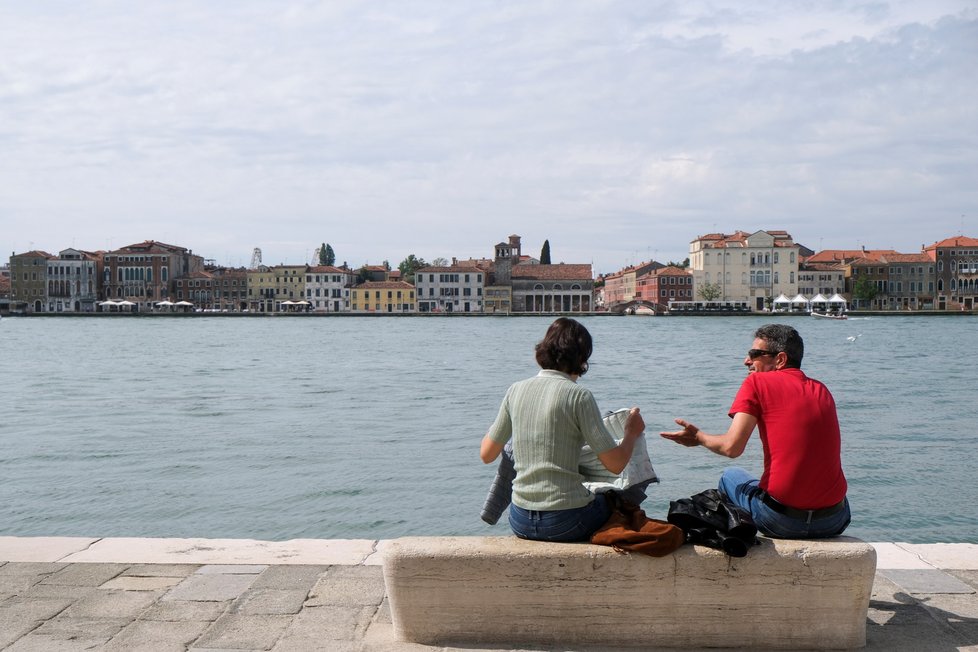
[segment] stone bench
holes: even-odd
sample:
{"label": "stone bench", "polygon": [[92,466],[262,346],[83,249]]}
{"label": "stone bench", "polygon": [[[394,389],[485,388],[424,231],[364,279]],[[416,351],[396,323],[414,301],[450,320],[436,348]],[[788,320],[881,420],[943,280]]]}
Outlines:
{"label": "stone bench", "polygon": [[732,558],[706,547],[686,545],[664,558],[619,553],[603,545],[530,542],[511,537],[407,537],[389,541],[383,553],[383,568],[396,639],[431,645],[467,644],[496,645],[558,645],[622,647],[852,648],[865,646],[867,612],[875,574],[876,554],[873,546],[848,536],[819,541],[762,539],[744,558]]}

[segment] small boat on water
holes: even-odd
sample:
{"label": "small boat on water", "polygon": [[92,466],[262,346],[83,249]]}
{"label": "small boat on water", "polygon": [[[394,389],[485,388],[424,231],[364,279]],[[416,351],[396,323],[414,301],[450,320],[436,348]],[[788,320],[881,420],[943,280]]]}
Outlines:
{"label": "small boat on water", "polygon": [[827,319],[842,320],[847,320],[847,315],[840,313],[836,314],[826,313],[822,313],[811,311],[811,316],[815,318]]}

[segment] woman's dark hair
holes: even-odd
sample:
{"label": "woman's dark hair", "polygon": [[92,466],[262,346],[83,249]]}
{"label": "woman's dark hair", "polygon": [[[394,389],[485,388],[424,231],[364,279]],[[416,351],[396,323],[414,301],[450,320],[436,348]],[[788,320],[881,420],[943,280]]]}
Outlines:
{"label": "woman's dark hair", "polygon": [[541,368],[561,371],[570,375],[584,376],[588,369],[588,360],[592,352],[592,339],[586,328],[578,322],[569,318],[561,317],[554,321],[549,328],[543,340],[535,346],[535,358]]}
{"label": "woman's dark hair", "polygon": [[790,368],[800,368],[804,353],[804,346],[802,338],[793,327],[781,324],[769,324],[761,327],[756,330],[754,337],[767,343],[775,352],[785,352],[787,356],[786,366]]}

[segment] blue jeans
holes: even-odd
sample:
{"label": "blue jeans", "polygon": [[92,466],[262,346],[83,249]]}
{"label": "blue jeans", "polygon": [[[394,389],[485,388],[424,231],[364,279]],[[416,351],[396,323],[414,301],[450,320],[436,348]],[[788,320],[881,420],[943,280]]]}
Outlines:
{"label": "blue jeans", "polygon": [[761,533],[773,537],[791,539],[822,538],[840,535],[850,523],[851,517],[850,507],[847,498],[843,509],[831,515],[808,522],[804,519],[795,518],[778,513],[763,503],[761,498],[763,491],[759,487],[759,481],[742,468],[729,466],[722,474],[718,488],[730,501],[749,512]]}
{"label": "blue jeans", "polygon": [[541,541],[564,542],[588,541],[592,534],[603,526],[612,514],[605,495],[597,494],[591,503],[581,508],[549,511],[536,511],[523,509],[514,504],[509,505],[509,523],[515,535],[520,538]]}

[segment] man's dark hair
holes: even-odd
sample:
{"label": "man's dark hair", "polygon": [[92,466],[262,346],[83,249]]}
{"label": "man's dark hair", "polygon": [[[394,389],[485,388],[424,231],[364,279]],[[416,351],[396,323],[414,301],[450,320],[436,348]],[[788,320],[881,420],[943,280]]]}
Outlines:
{"label": "man's dark hair", "polygon": [[588,360],[592,352],[592,338],[585,327],[573,319],[561,317],[554,321],[549,328],[543,340],[535,346],[535,358],[541,368],[560,371],[572,375],[584,375],[588,368]]}
{"label": "man's dark hair", "polygon": [[767,324],[757,329],[754,334],[755,338],[763,340],[777,352],[785,352],[787,356],[786,366],[792,368],[800,368],[804,353],[804,346],[802,338],[794,328],[783,324]]}

